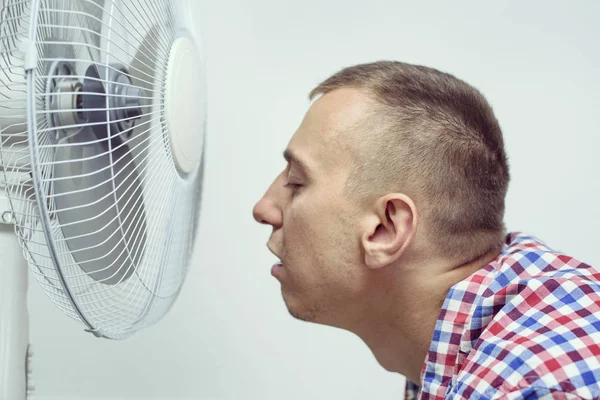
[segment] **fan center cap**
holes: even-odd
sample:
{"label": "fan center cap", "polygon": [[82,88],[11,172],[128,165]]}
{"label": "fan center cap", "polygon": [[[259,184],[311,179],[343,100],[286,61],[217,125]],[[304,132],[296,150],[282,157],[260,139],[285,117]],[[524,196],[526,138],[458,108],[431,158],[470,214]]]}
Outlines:
{"label": "fan center cap", "polygon": [[171,47],[168,64],[165,92],[165,113],[170,145],[174,161],[178,170],[183,173],[189,173],[197,167],[202,157],[204,140],[205,103],[204,105],[205,90],[202,72],[202,60],[192,40],[183,36],[176,39]]}

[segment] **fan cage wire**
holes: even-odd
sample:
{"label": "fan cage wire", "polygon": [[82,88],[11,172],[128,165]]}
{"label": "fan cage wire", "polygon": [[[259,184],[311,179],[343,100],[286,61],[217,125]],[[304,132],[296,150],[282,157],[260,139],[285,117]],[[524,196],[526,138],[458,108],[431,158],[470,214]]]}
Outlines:
{"label": "fan cage wire", "polygon": [[[73,237],[66,238],[62,235],[64,227],[52,220],[52,215],[64,210],[57,210],[51,188],[57,178],[52,176],[52,167],[57,166],[52,157],[58,145],[51,140],[52,134],[59,128],[48,125],[44,101],[37,93],[45,93],[46,82],[51,78],[40,66],[57,60],[40,57],[37,70],[27,71],[27,81],[31,89],[36,85],[36,97],[29,96],[30,129],[28,138],[34,145],[30,147],[24,134],[19,149],[29,148],[32,158],[40,161],[31,168],[30,161],[24,165],[33,172],[26,181],[11,185],[17,191],[11,194],[10,199],[26,199],[21,203],[25,208],[12,207],[19,215],[15,228],[35,276],[46,292],[63,311],[93,328],[102,336],[116,338],[125,337],[144,326],[156,322],[172,305],[187,271],[196,230],[201,189],[202,165],[192,176],[180,177],[174,169],[169,148],[163,109],[164,80],[150,90],[148,111],[143,115],[145,128],[137,137],[144,137],[132,148],[143,148],[129,162],[135,162],[145,196],[162,192],[161,201],[156,203],[158,212],[150,213],[147,226],[160,226],[163,233],[159,240],[170,246],[157,249],[152,260],[144,254],[144,263],[153,262],[153,268],[138,267],[132,278],[113,287],[90,281],[88,276],[74,259],[67,244]],[[32,38],[38,49],[38,54],[44,54],[43,46],[55,46],[65,43],[46,39],[51,37],[54,28],[66,33],[64,19],[61,24],[44,24],[44,14],[49,22],[53,13],[58,11],[63,19],[69,12],[56,6],[66,1],[45,1],[32,3],[42,7],[36,15],[41,16],[36,29],[29,30],[31,34],[42,33],[41,38]],[[109,65],[111,53],[118,63],[119,51],[110,52],[110,46],[120,47],[109,37],[113,31],[109,26],[106,50],[99,47],[81,49],[75,62],[96,62],[83,59],[82,53],[92,54],[92,50],[105,53],[105,62],[98,65]],[[128,19],[114,17],[114,13],[124,14],[120,7],[134,7],[135,1],[125,2],[110,1],[109,24]],[[151,31],[151,40],[162,44],[166,52],[174,39],[174,32],[161,30],[162,37]],[[145,55],[147,60],[153,56],[162,61],[155,66],[154,75],[164,77],[168,53]],[[115,149],[109,144],[111,174],[114,178],[125,169],[116,172],[115,167],[119,160],[112,159]],[[113,178],[111,195],[115,198],[114,204],[118,206],[117,187]],[[165,279],[165,266],[174,264],[183,266],[169,269],[170,275]],[[143,86],[149,84],[151,80],[137,77]],[[135,206],[126,208],[130,212],[143,210]],[[111,111],[108,96],[106,102],[106,114]],[[108,67],[102,83],[108,84]],[[134,201],[141,203],[145,197],[139,196]],[[94,1],[80,1],[100,7]],[[73,13],[79,17],[85,14],[78,10]],[[59,266],[55,269],[49,264],[49,260]],[[161,296],[160,290],[172,286]],[[144,47],[143,39],[138,39],[140,47]],[[167,251],[176,247],[177,253]],[[74,162],[90,161],[84,158]],[[151,308],[158,312],[150,315]],[[168,186],[155,183],[168,182]],[[120,53],[130,56],[125,50]],[[30,2],[19,2],[26,6]],[[124,141],[122,146],[132,143]],[[121,217],[122,209],[116,214]],[[134,250],[140,252],[140,246]]]}

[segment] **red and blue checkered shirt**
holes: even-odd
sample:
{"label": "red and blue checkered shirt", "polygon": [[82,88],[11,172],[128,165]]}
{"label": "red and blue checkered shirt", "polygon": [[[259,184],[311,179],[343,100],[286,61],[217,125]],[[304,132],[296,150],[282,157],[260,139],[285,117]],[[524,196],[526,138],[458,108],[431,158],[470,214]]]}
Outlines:
{"label": "red and blue checkered shirt", "polygon": [[600,272],[589,265],[553,250],[535,237],[516,232],[508,235],[502,250],[497,259],[455,285],[449,290],[436,323],[430,347],[421,374],[421,387],[407,381],[405,399],[600,399]]}

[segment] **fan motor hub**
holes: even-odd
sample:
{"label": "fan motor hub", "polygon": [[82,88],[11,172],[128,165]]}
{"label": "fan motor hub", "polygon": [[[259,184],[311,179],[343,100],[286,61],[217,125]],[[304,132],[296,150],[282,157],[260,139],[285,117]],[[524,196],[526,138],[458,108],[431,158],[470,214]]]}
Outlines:
{"label": "fan motor hub", "polygon": [[73,68],[69,63],[62,61],[56,61],[51,69],[51,77],[49,84],[47,99],[49,112],[48,114],[50,125],[56,127],[61,127],[65,132],[74,131],[78,129],[77,125],[85,122],[85,117],[81,111],[81,95],[82,85],[78,78],[72,77],[74,73]]}
{"label": "fan motor hub", "polygon": [[175,165],[180,172],[186,174],[192,172],[199,164],[202,157],[203,145],[203,139],[204,103],[203,99],[204,89],[204,83],[201,77],[201,58],[193,41],[183,35],[175,40],[171,48],[168,62],[164,104],[167,129],[169,137],[169,142]]}

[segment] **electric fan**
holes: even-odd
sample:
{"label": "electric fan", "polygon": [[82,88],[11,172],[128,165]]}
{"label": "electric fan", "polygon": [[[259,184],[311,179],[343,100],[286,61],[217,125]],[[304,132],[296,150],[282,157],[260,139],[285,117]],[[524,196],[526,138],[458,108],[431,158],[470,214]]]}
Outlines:
{"label": "electric fan", "polygon": [[0,0],[0,184],[4,190],[0,191],[0,269],[0,400],[26,399],[28,359],[27,271],[31,272],[51,300],[69,316],[81,322],[86,331],[100,338],[123,339],[160,320],[175,302],[188,270],[196,236],[202,190],[206,114],[204,64],[188,2],[181,0]]}

